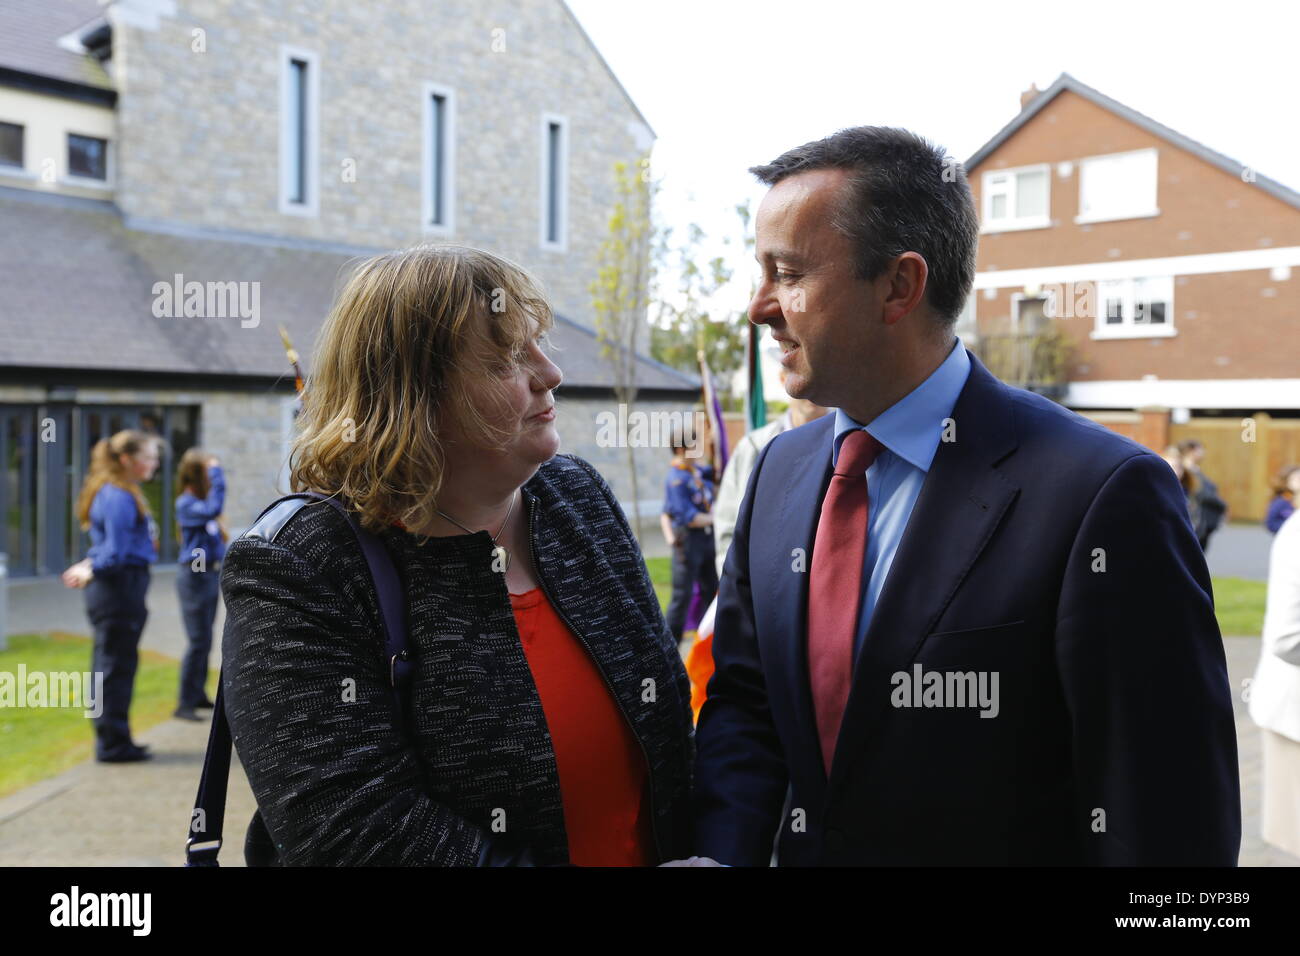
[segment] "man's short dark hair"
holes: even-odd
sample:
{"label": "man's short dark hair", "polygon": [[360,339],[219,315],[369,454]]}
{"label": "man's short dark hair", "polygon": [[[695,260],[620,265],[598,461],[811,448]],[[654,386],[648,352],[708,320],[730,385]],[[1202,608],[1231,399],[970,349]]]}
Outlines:
{"label": "man's short dark hair", "polygon": [[844,169],[851,174],[846,196],[831,222],[857,246],[857,275],[864,279],[878,279],[890,261],[908,250],[921,254],[930,270],[925,294],[932,309],[950,328],[962,310],[973,285],[979,229],[978,217],[963,166],[940,149],[918,135],[896,127],[853,127],[789,150],[770,163],[753,167],[749,171],[769,187],[792,175],[818,169]]}

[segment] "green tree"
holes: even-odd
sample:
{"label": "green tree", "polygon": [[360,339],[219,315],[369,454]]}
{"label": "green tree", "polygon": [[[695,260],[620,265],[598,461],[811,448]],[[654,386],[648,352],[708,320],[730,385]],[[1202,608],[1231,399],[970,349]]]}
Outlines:
{"label": "green tree", "polygon": [[[622,161],[613,164],[617,198],[608,222],[608,232],[599,249],[597,276],[589,285],[595,316],[595,327],[603,356],[610,366],[617,400],[632,412],[637,396],[637,359],[642,330],[646,324],[650,285],[654,278],[655,266],[651,253],[657,241],[651,219],[652,202],[659,187],[649,175],[649,157],[646,153],[634,166]],[[643,540],[639,503],[638,476],[633,448],[629,445],[626,450],[633,505],[633,523],[638,540]]]}
{"label": "green tree", "polygon": [[[671,254],[678,266],[678,285],[671,296],[657,288],[655,297],[656,319],[650,330],[651,356],[670,366],[687,371],[698,371],[701,351],[716,379],[715,385],[729,397],[731,378],[744,362],[746,314],[730,312],[718,317],[708,304],[731,280],[733,273],[724,256],[717,256],[700,265],[700,249],[706,234],[696,223],[689,226],[686,240],[670,253],[666,234],[660,246],[660,260],[665,263]],[[730,245],[730,238],[724,238],[723,245]]]}

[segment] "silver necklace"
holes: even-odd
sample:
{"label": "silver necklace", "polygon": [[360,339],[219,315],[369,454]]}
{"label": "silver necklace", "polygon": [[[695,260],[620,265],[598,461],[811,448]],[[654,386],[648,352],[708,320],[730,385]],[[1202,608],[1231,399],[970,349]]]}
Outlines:
{"label": "silver necklace", "polygon": [[[497,540],[507,526],[512,514],[517,495],[513,495],[506,517],[501,527],[496,534],[492,536],[493,549],[492,553],[494,564],[500,562],[500,573],[507,572],[510,562],[510,554],[504,546],[497,544]],[[439,509],[435,509],[438,514],[467,533],[472,535],[476,533]]]}

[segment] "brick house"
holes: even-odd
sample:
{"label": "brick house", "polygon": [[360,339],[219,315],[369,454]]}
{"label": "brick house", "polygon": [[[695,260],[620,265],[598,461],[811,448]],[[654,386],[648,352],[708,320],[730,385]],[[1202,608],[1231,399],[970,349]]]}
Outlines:
{"label": "brick house", "polygon": [[[641,487],[642,501],[632,503],[623,450],[599,446],[597,419],[613,407],[612,374],[601,356],[588,289],[616,195],[615,162],[636,162],[653,144],[653,132],[562,0],[453,0],[431,3],[321,0],[308,6],[281,0],[10,0],[0,8],[0,510],[6,516],[0,547],[16,575],[58,572],[85,548],[69,508],[94,441],[122,427],[144,427],[168,439],[162,469],[147,491],[162,525],[163,560],[176,555],[169,515],[175,462],[196,443],[220,455],[229,476],[231,530],[245,526],[277,493],[292,427],[293,385],[277,329],[285,325],[309,370],[314,341],[342,272],[353,258],[430,239],[481,246],[521,263],[541,279],[559,317],[555,338],[566,379],[558,396],[562,445],[600,466],[628,508],[658,511],[657,488]],[[186,281],[256,290],[258,316],[171,317],[155,315],[156,282]],[[644,358],[637,364],[643,410],[682,411],[698,397],[698,380]],[[667,452],[638,449],[643,468],[658,473]]]}
{"label": "brick house", "polygon": [[[966,169],[982,220],[975,288],[960,327],[966,341],[991,359],[1003,376],[1053,395],[1066,404],[1156,448],[1209,418],[1238,432],[1243,418],[1296,419],[1300,411],[1300,194],[1063,74],[1046,91],[1027,90],[1018,115],[966,161]],[[1242,517],[1255,512],[1258,489],[1239,499],[1237,512]],[[1267,472],[1273,462],[1250,464],[1254,472]],[[1264,456],[1281,461],[1290,446]],[[1214,463],[1222,470],[1239,467],[1225,460]]]}

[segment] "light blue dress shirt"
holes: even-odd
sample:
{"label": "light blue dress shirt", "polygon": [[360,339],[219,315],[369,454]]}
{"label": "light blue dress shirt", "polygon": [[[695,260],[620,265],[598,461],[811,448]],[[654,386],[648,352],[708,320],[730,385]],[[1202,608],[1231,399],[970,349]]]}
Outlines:
{"label": "light blue dress shirt", "polygon": [[970,372],[970,359],[959,339],[946,359],[924,382],[864,427],[837,408],[832,453],[832,465],[837,459],[842,441],[852,430],[863,428],[884,446],[866,473],[869,501],[868,538],[863,571],[864,586],[854,647],[854,660],[860,650],[903,534],[941,440],[945,419],[949,418]]}

